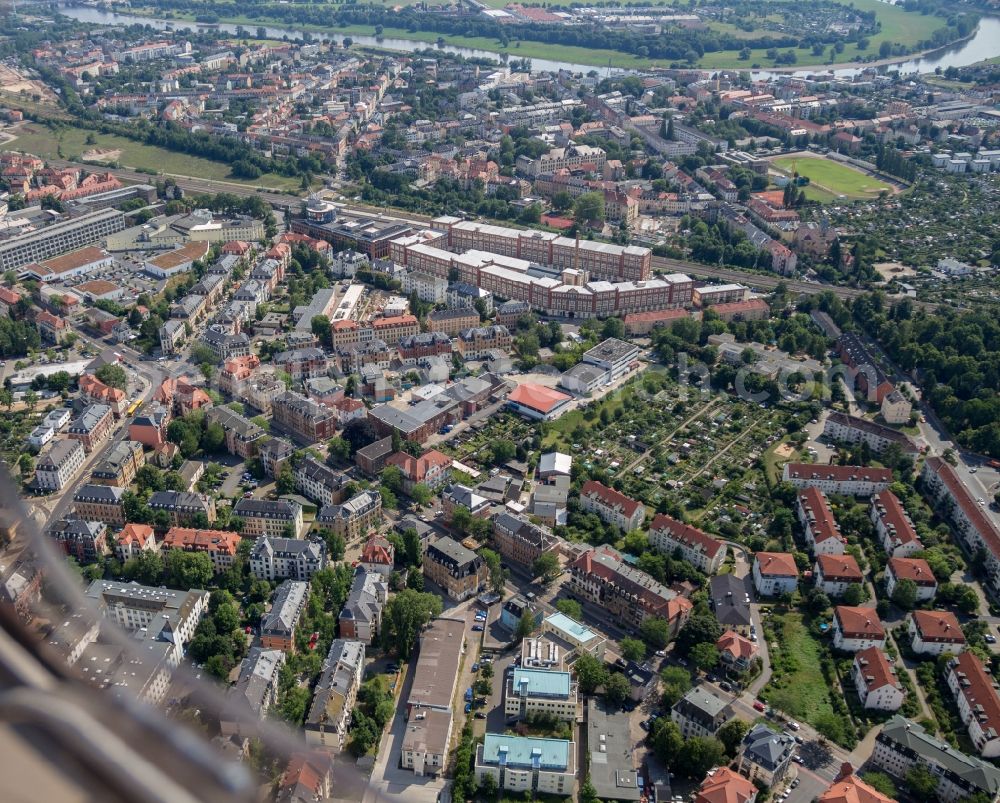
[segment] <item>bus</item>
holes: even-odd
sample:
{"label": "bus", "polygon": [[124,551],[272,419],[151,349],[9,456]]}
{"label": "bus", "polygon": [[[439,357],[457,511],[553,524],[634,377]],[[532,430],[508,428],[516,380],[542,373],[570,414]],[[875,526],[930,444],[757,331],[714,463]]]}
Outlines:
{"label": "bus", "polygon": [[142,400],[135,400],[129,407],[126,414],[129,416],[133,416],[142,405]]}

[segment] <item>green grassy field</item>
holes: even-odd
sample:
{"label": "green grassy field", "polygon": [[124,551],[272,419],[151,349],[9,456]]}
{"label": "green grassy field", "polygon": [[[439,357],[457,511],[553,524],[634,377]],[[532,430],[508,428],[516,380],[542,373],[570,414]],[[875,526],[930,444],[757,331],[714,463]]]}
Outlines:
{"label": "green grassy field", "polygon": [[796,718],[811,722],[820,714],[833,714],[827,687],[821,670],[819,646],[808,631],[801,615],[793,611],[779,617],[774,617],[777,645],[771,647],[771,659],[776,673],[761,695],[772,705]]}
{"label": "green grassy field", "polygon": [[[835,200],[842,196],[851,199],[867,199],[877,197],[882,190],[891,191],[891,187],[875,178],[845,165],[828,159],[806,156],[800,157],[788,156],[778,158],[772,161],[773,165],[790,176],[795,172],[810,179],[811,184],[806,191],[807,196],[823,202]],[[816,190],[811,196],[809,190]]]}
{"label": "green grassy field", "polygon": [[[46,158],[78,159],[86,152],[93,149],[122,151],[114,160],[126,167],[153,170],[166,174],[230,181],[236,183],[282,190],[294,190],[299,188],[301,182],[298,178],[266,174],[257,179],[249,181],[232,178],[227,164],[146,145],[122,137],[66,127],[57,133],[48,127],[37,124],[26,124],[19,129],[17,138],[6,145],[7,149],[22,150]],[[95,144],[87,144],[87,137],[92,132]]]}

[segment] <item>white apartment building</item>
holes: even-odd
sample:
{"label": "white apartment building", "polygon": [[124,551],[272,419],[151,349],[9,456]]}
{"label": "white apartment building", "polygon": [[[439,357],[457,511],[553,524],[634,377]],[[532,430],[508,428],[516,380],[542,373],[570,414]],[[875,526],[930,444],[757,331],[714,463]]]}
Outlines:
{"label": "white apartment building", "polygon": [[886,594],[891,598],[899,582],[904,579],[912,581],[917,586],[917,594],[916,599],[918,603],[933,599],[936,594],[938,584],[927,561],[921,558],[897,558],[893,557],[888,560],[885,572]]}
{"label": "white apartment building", "polygon": [[883,711],[897,711],[905,700],[905,692],[894,668],[880,648],[874,646],[856,652],[852,668],[852,677],[861,702],[865,708]]}
{"label": "white apartment building", "polygon": [[250,554],[250,570],[254,577],[270,581],[279,581],[287,579],[309,581],[315,573],[327,565],[327,551],[325,542],[321,539],[316,538],[305,540],[263,536],[257,539]]}
{"label": "white apartment building", "polygon": [[981,756],[988,758],[1000,757],[1000,697],[995,686],[996,681],[976,655],[970,652],[965,652],[950,661],[947,673],[948,686],[955,698],[962,722],[966,725],[970,738]]}
{"label": "white apartment building", "polygon": [[642,503],[628,497],[614,489],[593,480],[588,480],[582,487],[580,493],[580,503],[583,510],[596,513],[603,521],[616,526],[624,532],[640,528],[645,520],[645,508]]}
{"label": "white apartment building", "polygon": [[35,486],[44,491],[58,491],[67,485],[79,472],[83,467],[86,457],[86,451],[81,441],[65,439],[57,441],[48,452],[38,460],[35,470]]}
{"label": "white apartment building", "polygon": [[658,514],[653,520],[649,533],[650,543],[660,551],[670,556],[679,549],[682,557],[702,572],[708,575],[716,574],[726,558],[727,548],[724,542],[692,526],[662,514]]}
{"label": "white apartment building", "polygon": [[816,488],[809,487],[800,491],[797,496],[798,517],[803,530],[805,540],[811,552],[816,555],[843,555],[845,550],[846,540],[840,531],[833,513],[823,492]]}
{"label": "white apartment building", "polygon": [[833,642],[836,649],[847,652],[856,652],[873,647],[883,649],[885,645],[885,630],[874,608],[855,607],[842,605],[835,608],[833,626],[834,638]]}
{"label": "white apartment building", "polygon": [[491,775],[496,782],[497,788],[516,793],[525,792],[564,796],[571,795],[575,785],[576,771],[576,744],[566,740],[487,733],[483,743],[477,747],[475,766],[476,783],[481,785],[484,775]]}
{"label": "white apartment building", "polygon": [[573,681],[569,672],[517,667],[505,683],[504,704],[505,715],[508,719],[525,717],[532,713],[538,713],[551,715],[562,721],[576,722],[580,714],[577,684]]}
{"label": "white apartment building", "polygon": [[758,594],[765,596],[773,596],[787,593],[792,594],[797,589],[799,574],[794,558],[790,553],[759,552],[755,555],[752,570],[754,584]]}
{"label": "white apartment building", "polygon": [[898,498],[890,490],[885,490],[873,496],[870,502],[869,516],[875,527],[880,543],[886,554],[892,557],[910,557],[924,548],[909,517]]}
{"label": "white apartment building", "polygon": [[798,489],[813,487],[817,488],[827,494],[834,494],[867,497],[887,489],[893,480],[892,471],[887,469],[852,466],[822,465],[802,463],[786,463],[783,470],[783,481],[788,482]]}
{"label": "white apartment building", "polygon": [[920,654],[939,655],[949,652],[955,654],[963,653],[966,645],[966,640],[957,619],[953,613],[942,611],[928,611],[918,610],[911,613],[908,618],[907,627],[913,651]]}

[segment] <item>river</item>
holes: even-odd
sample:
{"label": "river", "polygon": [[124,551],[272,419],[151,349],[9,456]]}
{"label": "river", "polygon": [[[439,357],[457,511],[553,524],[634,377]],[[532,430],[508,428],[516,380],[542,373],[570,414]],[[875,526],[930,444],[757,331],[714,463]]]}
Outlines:
{"label": "river", "polygon": [[[973,35],[968,39],[917,58],[906,59],[878,68],[886,72],[896,71],[903,74],[934,72],[937,68],[962,67],[1000,55],[1000,17],[984,16]],[[82,22],[105,25],[125,25],[140,24],[163,30],[169,25],[178,30],[196,27],[191,23],[181,21],[173,22],[143,16],[111,12],[87,6],[66,6],[59,12]],[[499,55],[491,51],[447,45],[439,46],[429,43],[389,37],[380,38],[352,33],[350,37],[355,44],[402,52],[412,52],[425,49],[438,49],[466,57],[498,60]],[[553,71],[563,70],[585,73],[595,70],[602,76],[623,70],[545,59],[531,58],[532,71]],[[825,68],[818,66],[789,73],[796,76],[829,75],[840,77],[853,77],[860,74],[866,67]],[[263,26],[268,37],[276,39],[293,39],[303,38],[305,31],[282,27],[247,25],[241,27],[251,32]],[[328,32],[309,32],[313,38],[343,38],[334,27]],[[219,23],[216,27],[223,32],[235,34],[238,26],[230,23]],[[777,76],[778,72],[752,71],[753,78],[767,78]],[[510,52],[511,58],[519,58],[515,49]]]}
{"label": "river", "polygon": [[[106,25],[125,25],[140,24],[163,30],[169,25],[175,30],[197,27],[194,23],[183,21],[169,21],[137,15],[115,13],[87,6],[68,6],[60,9],[61,14],[83,22]],[[491,51],[449,45],[439,46],[433,43],[415,41],[404,39],[351,33],[347,34],[356,45],[374,47],[401,52],[412,52],[425,49],[438,50],[471,58],[487,58],[499,63],[499,54]],[[536,58],[531,58],[531,70],[556,72],[562,70],[584,73],[594,70],[603,76],[623,70]],[[298,39],[304,36],[305,31],[266,25],[242,25],[247,32],[255,33],[258,27],[263,27],[268,37],[275,39]],[[309,35],[316,39],[328,38],[339,41],[346,35],[331,27],[329,31],[308,31]],[[227,23],[219,23],[211,27],[235,35],[238,25]],[[510,59],[521,59],[514,47],[510,52]]]}

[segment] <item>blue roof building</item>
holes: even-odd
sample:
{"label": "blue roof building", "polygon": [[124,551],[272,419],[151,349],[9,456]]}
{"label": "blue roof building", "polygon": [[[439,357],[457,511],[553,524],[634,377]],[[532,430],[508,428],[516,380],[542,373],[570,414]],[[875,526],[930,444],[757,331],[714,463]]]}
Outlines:
{"label": "blue roof building", "polygon": [[477,783],[481,783],[483,777],[488,774],[494,778],[499,788],[515,792],[531,790],[547,794],[570,795],[574,792],[576,767],[575,756],[575,744],[567,740],[517,736],[487,733],[483,743],[477,747],[475,770]]}

